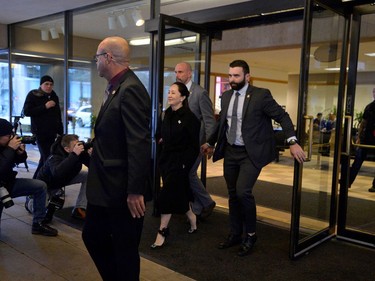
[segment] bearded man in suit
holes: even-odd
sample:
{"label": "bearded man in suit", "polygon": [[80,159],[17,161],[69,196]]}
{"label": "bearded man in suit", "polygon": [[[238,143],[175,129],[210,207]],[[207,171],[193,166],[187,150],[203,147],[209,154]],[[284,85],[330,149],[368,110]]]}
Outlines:
{"label": "bearded man in suit", "polygon": [[82,234],[83,240],[103,280],[139,280],[140,268],[140,259],[138,249],[142,230],[145,211],[145,200],[151,189],[150,182],[151,172],[151,142],[150,124],[151,108],[150,98],[145,88],[139,79],[129,67],[129,59],[130,49],[126,40],[120,37],[108,37],[99,44],[95,58],[99,76],[105,78],[108,82],[104,97],[104,101],[97,118],[94,130],[93,150],[87,182],[87,195],[88,203],[86,213],[86,219]]}
{"label": "bearded man in suit", "polygon": [[244,60],[236,60],[229,64],[229,82],[232,89],[223,93],[221,100],[221,110],[215,131],[208,139],[207,143],[201,146],[202,151],[210,156],[213,154],[213,161],[224,158],[224,177],[227,184],[229,200],[230,233],[225,241],[219,244],[218,249],[225,249],[241,243],[238,255],[243,256],[248,255],[256,242],[256,205],[252,190],[262,168],[275,159],[275,141],[271,118],[280,123],[290,146],[290,151],[292,155],[298,162],[302,163],[306,157],[296,138],[293,124],[288,114],[273,98],[269,90],[252,86],[248,82],[250,78],[250,68]]}

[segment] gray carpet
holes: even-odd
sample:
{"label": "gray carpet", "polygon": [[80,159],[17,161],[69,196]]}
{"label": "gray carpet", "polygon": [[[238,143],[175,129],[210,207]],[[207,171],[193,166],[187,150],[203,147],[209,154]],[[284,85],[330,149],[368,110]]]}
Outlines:
{"label": "gray carpet", "polygon": [[[257,205],[281,211],[290,212],[292,204],[292,186],[258,180],[254,187],[253,192]],[[348,203],[347,221],[350,226],[372,233],[375,233],[375,223],[373,219],[373,216],[375,208],[375,201],[354,198],[350,197]],[[319,191],[304,191],[302,195],[301,204],[302,208],[301,211],[301,216],[328,221],[329,217],[330,204],[331,196],[325,192]],[[211,178],[207,178],[207,188],[211,194],[212,194],[228,198],[226,184],[223,177],[213,177]]]}
{"label": "gray carpet", "polygon": [[[327,281],[336,280],[375,280],[375,251],[336,240],[332,240],[318,247],[296,261],[292,261],[288,258],[289,240],[289,231],[262,223],[258,223],[257,231],[258,235],[258,240],[251,254],[246,257],[236,257],[237,247],[224,250],[216,249],[217,244],[228,234],[228,218],[227,214],[217,211],[206,221],[198,225],[198,232],[192,235],[187,234],[186,218],[180,215],[173,216],[170,225],[171,234],[168,238],[165,247],[154,251],[149,246],[154,242],[160,219],[151,215],[152,206],[149,204],[147,213],[145,218],[144,229],[140,247],[140,252],[142,256],[164,266],[197,280],[208,281],[233,281],[262,280],[279,281],[321,280]],[[57,219],[68,224],[76,224],[77,229],[83,226],[81,222],[70,218],[71,209],[67,208],[56,213]]]}

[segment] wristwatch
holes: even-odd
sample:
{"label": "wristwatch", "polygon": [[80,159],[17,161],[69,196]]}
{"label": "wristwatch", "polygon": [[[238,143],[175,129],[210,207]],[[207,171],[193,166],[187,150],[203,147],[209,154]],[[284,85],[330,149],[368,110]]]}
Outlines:
{"label": "wristwatch", "polygon": [[291,139],[288,143],[289,145],[293,145],[298,143],[299,142],[295,139]]}

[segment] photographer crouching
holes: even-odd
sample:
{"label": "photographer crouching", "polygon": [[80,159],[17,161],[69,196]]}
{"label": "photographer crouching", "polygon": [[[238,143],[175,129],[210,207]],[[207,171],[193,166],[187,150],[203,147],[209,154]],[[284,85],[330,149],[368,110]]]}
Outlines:
{"label": "photographer crouching", "polygon": [[25,150],[25,145],[21,142],[21,138],[14,134],[12,124],[4,119],[0,119],[0,186],[0,198],[0,218],[4,206],[7,208],[13,206],[11,198],[13,198],[32,195],[34,199],[33,204],[33,213],[32,234],[37,234],[47,236],[55,236],[59,233],[57,230],[47,225],[45,221],[46,208],[45,207],[47,186],[44,182],[36,179],[16,178],[17,172],[12,169],[18,164],[25,162],[27,157],[27,154]]}
{"label": "photographer crouching", "polygon": [[81,183],[80,190],[71,216],[78,219],[85,219],[87,202],[86,193],[87,171],[82,170],[82,165],[89,165],[91,150],[90,143],[85,143],[79,140],[79,136],[72,134],[68,134],[63,136],[58,137],[51,147],[51,153],[37,174],[36,178],[45,182],[48,187],[48,191],[51,195],[47,209],[46,221],[51,221],[55,210],[61,209],[64,202],[64,200],[59,192],[62,187],[78,183]]}

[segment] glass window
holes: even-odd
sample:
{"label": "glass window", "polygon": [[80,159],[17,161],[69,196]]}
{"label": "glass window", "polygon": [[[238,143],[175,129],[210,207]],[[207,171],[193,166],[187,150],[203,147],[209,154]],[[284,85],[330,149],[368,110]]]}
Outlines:
{"label": "glass window", "polygon": [[8,52],[2,52],[4,53],[0,53],[0,90],[1,88],[0,97],[0,118],[3,118],[9,120],[10,111],[9,104],[10,106],[9,93],[9,71],[8,56]]}
{"label": "glass window", "polygon": [[[12,90],[11,97],[12,101],[11,116],[21,116],[25,99],[27,95],[31,90],[39,88],[40,82],[40,78],[45,75],[51,76],[54,80],[54,85],[53,89],[59,97],[61,111],[63,112],[64,108],[64,32],[63,28],[64,20],[63,14],[59,14],[43,18],[44,19],[33,20],[14,25],[12,27],[13,38],[11,56]],[[30,117],[25,117],[20,120],[24,134],[30,134]]]}
{"label": "glass window", "polygon": [[[144,38],[149,39],[149,33],[145,33],[143,25],[137,26],[135,18],[140,16],[145,20],[149,19],[150,1],[138,1],[133,3],[126,3],[104,4],[91,9],[77,11],[73,13],[73,28],[72,55],[69,61],[69,73],[68,106],[68,119],[69,123],[67,127],[67,132],[77,134],[82,139],[93,137],[93,126],[102,103],[104,91],[107,85],[107,81],[103,78],[99,77],[97,72],[96,65],[92,58],[96,53],[99,43],[105,38],[109,36],[119,36],[125,38],[130,43],[137,38]],[[136,46],[131,45],[131,56],[130,67],[140,79],[149,91],[149,66],[150,62],[149,53],[149,44]]]}

